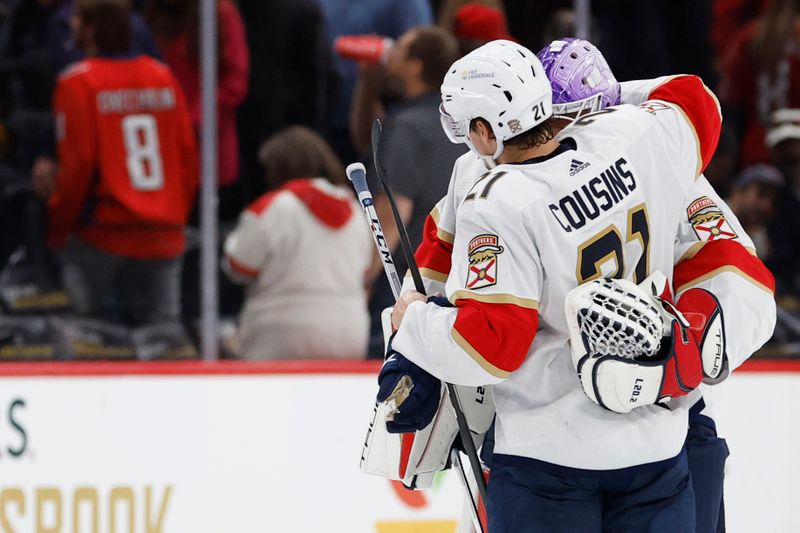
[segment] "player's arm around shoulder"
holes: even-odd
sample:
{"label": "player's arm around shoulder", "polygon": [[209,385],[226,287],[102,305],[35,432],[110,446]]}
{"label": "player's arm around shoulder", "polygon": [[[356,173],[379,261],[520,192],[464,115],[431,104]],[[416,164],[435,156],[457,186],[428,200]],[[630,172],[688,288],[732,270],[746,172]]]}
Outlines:
{"label": "player's arm around shoulder", "polygon": [[623,103],[637,105],[655,118],[656,130],[669,154],[678,163],[685,161],[694,165],[692,172],[694,178],[698,177],[708,164],[716,148],[719,138],[722,120],[720,104],[717,98],[698,76],[690,75],[675,75],[646,80],[631,81],[621,83],[621,97]]}
{"label": "player's arm around shoulder", "polygon": [[773,276],[757,255],[753,243],[730,208],[716,193],[702,175],[689,197],[679,227],[676,245],[676,262],[673,276],[677,299],[692,295],[700,289],[715,295],[721,309],[725,336],[725,348],[730,370],[737,368],[772,336],[776,320],[775,286]]}
{"label": "player's arm around shoulder", "polygon": [[[443,380],[462,385],[483,385],[501,382],[521,366],[527,356],[538,325],[538,302],[542,276],[535,244],[531,242],[523,220],[524,204],[528,203],[516,188],[514,176],[498,170],[474,185],[457,212],[457,227],[451,259],[452,267],[447,283],[448,307],[421,301],[409,301],[393,343],[393,348],[424,369]],[[506,184],[500,185],[505,177],[509,178]]]}

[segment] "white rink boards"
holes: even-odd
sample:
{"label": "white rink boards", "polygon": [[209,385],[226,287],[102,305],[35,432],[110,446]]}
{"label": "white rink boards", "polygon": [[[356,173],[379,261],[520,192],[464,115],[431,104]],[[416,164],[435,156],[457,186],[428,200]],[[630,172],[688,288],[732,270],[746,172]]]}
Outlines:
{"label": "white rink boards", "polygon": [[[269,365],[244,368],[238,364],[213,367],[190,363],[136,366],[135,373],[155,371],[155,375],[115,375],[135,367],[125,364],[98,373],[107,375],[36,376],[29,365],[10,365],[0,371],[0,516],[0,530],[20,533],[91,532],[96,522],[99,532],[186,533],[269,533],[325,531],[356,533],[452,533],[460,511],[461,491],[454,476],[445,474],[426,494],[398,491],[389,481],[359,474],[358,461],[375,391],[374,364],[348,364],[349,374],[333,374],[305,365],[306,373],[270,373]],[[716,389],[714,404],[719,425],[731,448],[726,491],[729,533],[800,532],[800,372],[758,373],[741,372]],[[64,367],[47,364],[61,374]]]}

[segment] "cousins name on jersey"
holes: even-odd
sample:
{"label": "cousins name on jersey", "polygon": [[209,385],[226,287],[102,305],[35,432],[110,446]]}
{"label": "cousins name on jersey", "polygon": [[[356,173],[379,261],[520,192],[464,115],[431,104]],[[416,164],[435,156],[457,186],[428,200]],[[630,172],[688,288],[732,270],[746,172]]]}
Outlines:
{"label": "cousins name on jersey", "polygon": [[586,181],[580,186],[556,202],[549,205],[549,209],[561,227],[567,232],[580,229],[589,221],[596,219],[601,213],[609,210],[629,195],[631,191],[635,190],[637,185],[633,172],[629,169],[627,160],[621,157],[613,164],[599,174]]}
{"label": "cousins name on jersey", "polygon": [[156,87],[139,89],[128,88],[109,90],[103,90],[97,93],[96,100],[98,112],[105,114],[118,113],[158,112],[174,109],[176,105],[176,96],[173,87]]}

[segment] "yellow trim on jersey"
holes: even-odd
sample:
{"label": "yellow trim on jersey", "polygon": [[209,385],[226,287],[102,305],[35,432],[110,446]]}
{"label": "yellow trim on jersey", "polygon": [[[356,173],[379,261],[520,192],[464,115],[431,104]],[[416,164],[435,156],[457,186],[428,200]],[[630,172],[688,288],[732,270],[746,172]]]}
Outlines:
{"label": "yellow trim on jersey", "polygon": [[689,127],[692,132],[695,142],[696,149],[697,165],[695,175],[695,180],[699,177],[702,172],[702,156],[700,148],[700,141],[694,125],[684,110],[678,105],[673,103],[673,107],[679,111],[689,126]]}
{"label": "yellow trim on jersey", "polygon": [[738,275],[755,286],[771,295],[774,294],[771,289],[736,267],[729,265],[727,265],[716,269],[701,276],[685,283],[679,287],[674,288],[676,294],[695,286],[716,276],[722,273],[729,272]]}
{"label": "yellow trim on jersey", "polygon": [[430,214],[431,217],[437,226],[438,228],[440,216],[440,211],[438,205],[435,205],[431,211]]}
{"label": "yellow trim on jersey", "polygon": [[512,304],[528,309],[539,310],[539,303],[537,300],[519,297],[509,294],[499,293],[501,294],[489,294],[477,293],[465,290],[460,290],[455,292],[449,297],[450,301],[454,303],[460,299],[467,299],[487,303]]}
{"label": "yellow trim on jersey", "polygon": [[420,275],[428,279],[442,283],[446,283],[448,278],[448,274],[439,272],[429,268],[424,267],[420,267]]}
{"label": "yellow trim on jersey", "polygon": [[[698,254],[703,247],[711,241],[702,241],[694,243],[690,246],[688,250],[684,253],[678,261],[678,263],[691,259]],[[745,249],[752,255],[757,257],[757,253],[754,247],[745,246]]]}
{"label": "yellow trim on jersey", "polygon": [[437,237],[441,240],[450,244],[454,244],[454,234],[448,232],[442,229],[437,226]]}
{"label": "yellow trim on jersey", "polygon": [[454,234],[451,233],[439,227],[440,211],[438,206],[434,206],[434,207],[430,213],[430,215],[436,226],[437,230],[437,237],[441,240],[450,244],[454,244]]}
{"label": "yellow trim on jersey", "polygon": [[[698,163],[697,167],[696,176],[697,178],[702,172],[702,157],[700,147],[699,137],[693,124],[683,109],[677,104],[673,102],[668,102],[664,101],[679,110],[690,127],[694,136],[696,142]],[[678,77],[685,76],[687,74],[679,74],[670,76],[651,90],[647,98],[660,87]],[[712,98],[715,102],[718,113],[721,115],[721,107],[717,97],[703,82],[703,88]]]}
{"label": "yellow trim on jersey", "polygon": [[472,358],[485,371],[491,375],[498,378],[504,379],[510,376],[511,373],[500,369],[490,363],[473,347],[469,343],[455,328],[451,328],[451,336],[455,343]]}

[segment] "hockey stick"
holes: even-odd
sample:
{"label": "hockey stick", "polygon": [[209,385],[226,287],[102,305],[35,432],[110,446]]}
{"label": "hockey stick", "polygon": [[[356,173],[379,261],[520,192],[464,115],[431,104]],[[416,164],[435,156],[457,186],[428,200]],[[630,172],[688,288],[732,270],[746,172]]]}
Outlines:
{"label": "hockey stick", "polygon": [[[380,256],[395,299],[399,298],[401,285],[398,274],[385,238],[381,224],[374,206],[374,200],[367,184],[366,179],[365,166],[361,163],[352,163],[347,167],[346,172],[358,195],[358,199],[363,208],[371,228],[374,241]],[[474,499],[461,461],[457,459],[457,452],[454,448],[455,467],[459,470],[459,479],[468,497],[470,504],[470,509],[476,531],[483,533],[483,529],[478,516],[478,504]],[[460,431],[462,420],[469,436],[469,430],[459,404],[455,403],[457,397],[452,385],[448,384],[448,393],[455,411]],[[480,477],[480,481],[483,482],[482,471],[478,463],[476,478]],[[477,454],[470,434],[468,441],[477,459]],[[375,418],[370,426],[370,430],[377,421]],[[374,416],[378,414],[377,403]],[[420,277],[420,288],[424,291],[422,286]],[[417,264],[413,263],[415,269]]]}
{"label": "hockey stick", "polygon": [[[397,209],[391,189],[386,179],[380,164],[378,155],[382,132],[382,125],[379,119],[375,119],[371,131],[371,138],[374,164],[378,178],[387,196],[400,236],[400,243],[406,258],[417,292],[425,295],[426,293],[418,266],[416,263],[408,236],[405,227]],[[482,470],[479,459],[470,430],[453,384],[445,383],[455,412],[463,448],[470,463],[479,493],[484,502],[488,501],[486,487],[482,474]]]}

